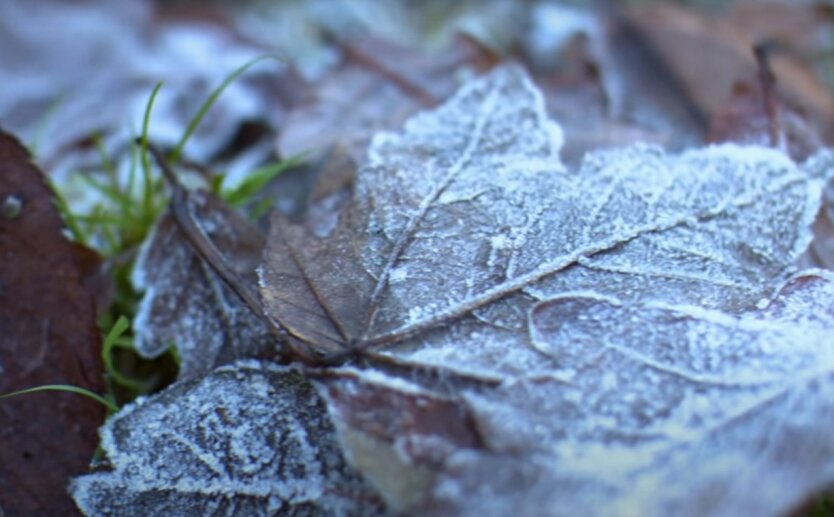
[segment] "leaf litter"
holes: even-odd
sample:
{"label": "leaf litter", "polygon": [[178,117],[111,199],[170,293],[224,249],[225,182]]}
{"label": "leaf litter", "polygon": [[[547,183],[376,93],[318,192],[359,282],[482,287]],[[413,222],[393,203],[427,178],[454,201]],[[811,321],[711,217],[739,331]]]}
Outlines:
{"label": "leaf litter", "polygon": [[[468,83],[442,107],[413,116],[400,133],[379,133],[372,141],[367,165],[359,171],[353,198],[336,225],[322,232],[312,220],[298,224],[274,215],[261,270],[261,292],[267,313],[286,336],[291,351],[314,365],[294,370],[266,363],[239,362],[175,386],[120,413],[101,430],[113,470],[75,479],[72,493],[89,514],[125,500],[141,501],[141,509],[122,506],[127,514],[163,509],[178,514],[252,503],[251,510],[264,515],[342,482],[355,468],[393,512],[459,514],[561,514],[591,508],[594,513],[692,513],[785,512],[832,479],[821,463],[832,454],[826,390],[830,389],[831,276],[820,272],[796,276],[794,263],[807,246],[826,168],[824,157],[799,166],[782,154],[765,148],[723,145],[671,155],[646,145],[588,154],[579,170],[568,170],[559,160],[563,130],[546,116],[542,96],[519,67],[506,66]],[[206,437],[201,424],[212,411],[242,411],[248,404],[227,404],[225,399],[263,384],[265,375],[282,387],[290,377],[297,387],[277,389],[256,407],[259,434],[295,432],[299,427],[275,422],[331,417],[334,428],[303,441],[308,452],[322,446],[350,466],[306,479],[299,493],[286,489],[299,477],[265,469],[263,485],[234,476],[263,445],[203,447],[202,440],[238,435],[238,421],[220,426]],[[330,513],[378,511],[378,499],[372,497],[329,503],[319,509]],[[154,454],[182,454],[186,449],[188,462],[166,462],[158,481],[150,481]],[[315,411],[294,397],[301,385],[316,386]],[[154,433],[164,418],[172,438],[159,441]],[[347,363],[326,368],[315,366],[322,357]],[[131,419],[129,439],[119,431],[121,418]],[[307,456],[302,451],[282,457],[291,463]],[[189,390],[209,389],[208,397],[191,397]],[[182,506],[169,506],[175,493]]]}

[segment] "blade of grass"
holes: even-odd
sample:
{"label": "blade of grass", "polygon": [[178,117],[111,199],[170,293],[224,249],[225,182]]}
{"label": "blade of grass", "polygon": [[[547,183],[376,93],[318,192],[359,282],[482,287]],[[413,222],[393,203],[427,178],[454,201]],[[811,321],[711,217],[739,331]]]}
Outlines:
{"label": "blade of grass", "polygon": [[141,138],[141,161],[143,172],[144,184],[142,200],[143,216],[148,217],[153,211],[152,201],[153,189],[153,180],[151,172],[151,165],[150,158],[148,154],[148,134],[151,114],[156,97],[164,83],[160,81],[155,86],[151,93],[144,113]]}
{"label": "blade of grass", "polygon": [[115,226],[124,225],[124,219],[122,216],[106,214],[99,212],[89,214],[74,216],[74,219],[78,222],[90,224],[94,224],[103,225],[107,224]]}
{"label": "blade of grass", "polygon": [[113,362],[112,351],[115,348],[133,348],[131,341],[122,336],[130,327],[129,320],[122,314],[113,325],[104,338],[102,350],[102,356],[105,366],[106,372],[119,384],[137,392],[141,393],[143,389],[143,383],[137,380],[130,379],[119,372]]}
{"label": "blade of grass", "polygon": [[103,183],[86,174],[78,174],[78,180],[86,184],[100,193],[109,199],[115,204],[126,209],[131,206],[132,202],[128,194],[115,187]]}
{"label": "blade of grass", "polygon": [[129,329],[130,325],[129,320],[124,316],[120,316],[105,336],[103,346],[104,350],[109,350],[118,339]]}
{"label": "blade of grass", "polygon": [[64,101],[64,98],[59,96],[55,100],[51,102],[37,122],[31,142],[28,147],[32,156],[37,156],[41,141],[47,129],[53,120],[59,108]]}
{"label": "blade of grass", "polygon": [[113,182],[117,176],[116,165],[105,149],[103,140],[100,134],[93,135],[93,142],[99,156],[102,168],[112,179]]}
{"label": "blade of grass", "polygon": [[174,166],[181,156],[184,147],[191,136],[197,128],[205,115],[226,88],[230,84],[246,71],[258,62],[268,59],[272,59],[281,62],[276,56],[260,56],[251,60],[238,68],[228,75],[220,85],[212,91],[208,98],[203,103],[195,115],[188,124],[186,130],[173,150],[168,157],[168,162]]}
{"label": "blade of grass", "polygon": [[74,241],[87,246],[89,240],[87,235],[83,232],[79,224],[79,218],[70,210],[68,202],[49,176],[45,176],[47,183],[53,194],[53,199],[60,214]]}
{"label": "blade of grass", "polygon": [[107,407],[110,411],[115,412],[120,411],[117,405],[103,397],[85,388],[71,385],[56,384],[54,385],[44,385],[0,395],[0,400],[13,397],[34,393],[48,391],[59,391],[77,394],[90,398],[98,402]]}
{"label": "blade of grass", "polygon": [[266,184],[286,170],[295,166],[302,161],[303,155],[297,155],[284,160],[269,164],[259,168],[250,173],[242,183],[233,189],[223,189],[221,195],[232,206],[237,207],[249,200],[256,193],[262,189]]}
{"label": "blade of grass", "polygon": [[[129,166],[127,183],[125,191],[130,193],[134,192],[137,173],[137,166],[139,154],[139,149],[134,145],[129,147]],[[133,131],[131,131],[131,143],[136,141]]]}

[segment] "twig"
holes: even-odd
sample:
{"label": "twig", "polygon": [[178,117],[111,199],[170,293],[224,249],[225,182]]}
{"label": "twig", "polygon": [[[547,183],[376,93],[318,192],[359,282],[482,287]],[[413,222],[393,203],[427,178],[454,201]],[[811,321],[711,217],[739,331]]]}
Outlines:
{"label": "twig", "polygon": [[772,42],[764,42],[755,45],[753,49],[758,68],[758,75],[761,87],[765,113],[768,121],[770,144],[774,148],[785,149],[784,134],[782,130],[781,117],[779,106],[779,100],[776,91],[776,77],[770,65],[770,56],[775,47]]}
{"label": "twig", "polygon": [[404,75],[388,66],[356,45],[347,42],[343,44],[343,50],[347,58],[352,60],[361,66],[379,75],[389,81],[424,107],[434,107],[440,102],[434,95],[424,88]]}

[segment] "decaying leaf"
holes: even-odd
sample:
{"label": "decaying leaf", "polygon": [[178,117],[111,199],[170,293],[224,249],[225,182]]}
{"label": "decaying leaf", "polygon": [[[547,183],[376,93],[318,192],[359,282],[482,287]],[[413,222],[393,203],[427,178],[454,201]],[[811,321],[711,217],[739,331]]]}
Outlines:
{"label": "decaying leaf", "polygon": [[[724,108],[715,113],[711,123],[708,140],[712,142],[733,142],[741,144],[769,146],[782,148],[793,158],[799,161],[806,159],[823,147],[821,139],[797,112],[788,108],[775,98],[777,113],[776,128],[772,127],[775,122],[768,117],[766,110],[766,103],[759,89],[740,83],[734,89],[732,97]],[[777,141],[772,143],[775,128]]]}
{"label": "decaying leaf", "polygon": [[[825,273],[794,276],[795,262],[809,244],[827,161],[818,158],[800,166],[773,149],[724,145],[670,155],[645,145],[588,154],[577,171],[561,163],[562,128],[547,118],[541,94],[519,67],[505,66],[468,83],[442,107],[414,116],[400,133],[377,133],[349,201],[329,225],[313,214],[299,224],[274,215],[260,272],[265,309],[297,357],[320,366],[295,369],[247,361],[180,384],[119,414],[103,429],[104,443],[114,471],[76,479],[73,495],[89,515],[124,502],[125,513],[206,511],[292,512],[335,485],[361,495],[326,499],[313,511],[371,513],[385,509],[395,513],[455,515],[627,514],[780,513],[833,478],[822,463],[832,455],[830,391],[833,278]],[[282,466],[303,464],[319,470],[325,456],[338,466],[319,476],[285,472]],[[275,445],[274,437],[297,433],[297,453]]]}
{"label": "decaying leaf", "polygon": [[98,515],[105,511],[119,515],[160,515],[179,516],[202,515],[373,515],[381,512],[381,502],[354,470],[345,463],[323,403],[316,390],[300,371],[267,363],[246,361],[220,368],[200,379],[181,382],[152,398],[138,401],[125,408],[102,428],[102,445],[114,470],[91,474],[74,480],[71,490],[80,508],[89,515]]}
{"label": "decaying leaf", "polygon": [[[100,337],[96,324],[95,295],[85,285],[98,267],[98,257],[92,251],[69,242],[63,234],[63,224],[42,172],[33,165],[27,152],[17,140],[0,131],[0,394],[47,384],[73,384],[98,392],[103,391]],[[72,515],[75,509],[65,490],[68,477],[84,473],[96,447],[95,430],[104,419],[104,408],[96,402],[72,394],[52,392],[2,400],[0,404],[0,515]]]}
{"label": "decaying leaf", "polygon": [[[159,356],[171,346],[175,346],[181,360],[179,377],[184,379],[203,374],[217,366],[245,357],[253,357],[275,349],[275,338],[212,269],[193,252],[170,213],[161,218],[139,257],[134,271],[133,282],[137,289],[145,292],[135,320],[136,350],[148,359]],[[201,228],[223,254],[233,271],[243,278],[253,283],[263,245],[263,237],[259,231],[219,200],[204,192],[193,192],[189,206]]]}
{"label": "decaying leaf", "polygon": [[[762,5],[735,6],[719,16],[707,17],[673,4],[659,4],[629,9],[629,17],[649,39],[682,84],[701,112],[711,118],[729,102],[735,83],[755,84],[757,67],[753,52],[754,46],[773,41],[789,51],[774,54],[772,63],[774,72],[779,82],[779,91],[787,105],[802,114],[808,124],[827,140],[831,139],[834,102],[830,92],[807,63],[799,59],[791,49],[798,46],[787,40],[781,32],[791,22],[805,25],[805,37],[810,38],[832,28],[830,14],[809,6],[786,4],[779,6],[762,2]],[[782,20],[782,28],[777,30],[772,22],[766,22],[767,17]],[[815,15],[816,24],[808,23]],[[759,10],[759,16],[751,15]]]}

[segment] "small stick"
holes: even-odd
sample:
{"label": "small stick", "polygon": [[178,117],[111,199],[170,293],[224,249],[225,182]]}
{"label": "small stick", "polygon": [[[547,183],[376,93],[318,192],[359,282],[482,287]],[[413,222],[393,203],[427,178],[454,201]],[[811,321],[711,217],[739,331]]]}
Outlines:
{"label": "small stick", "polygon": [[393,84],[406,94],[414,99],[424,107],[433,107],[439,104],[439,100],[430,92],[418,84],[397,71],[393,69],[355,45],[346,42],[343,47],[346,56],[361,66],[381,76]]}
{"label": "small stick", "polygon": [[775,48],[772,42],[764,42],[755,45],[753,49],[758,68],[758,75],[761,87],[765,113],[768,121],[770,144],[774,148],[785,149],[784,135],[782,128],[779,105],[779,101],[776,90],[776,77],[770,65],[770,54]]}

